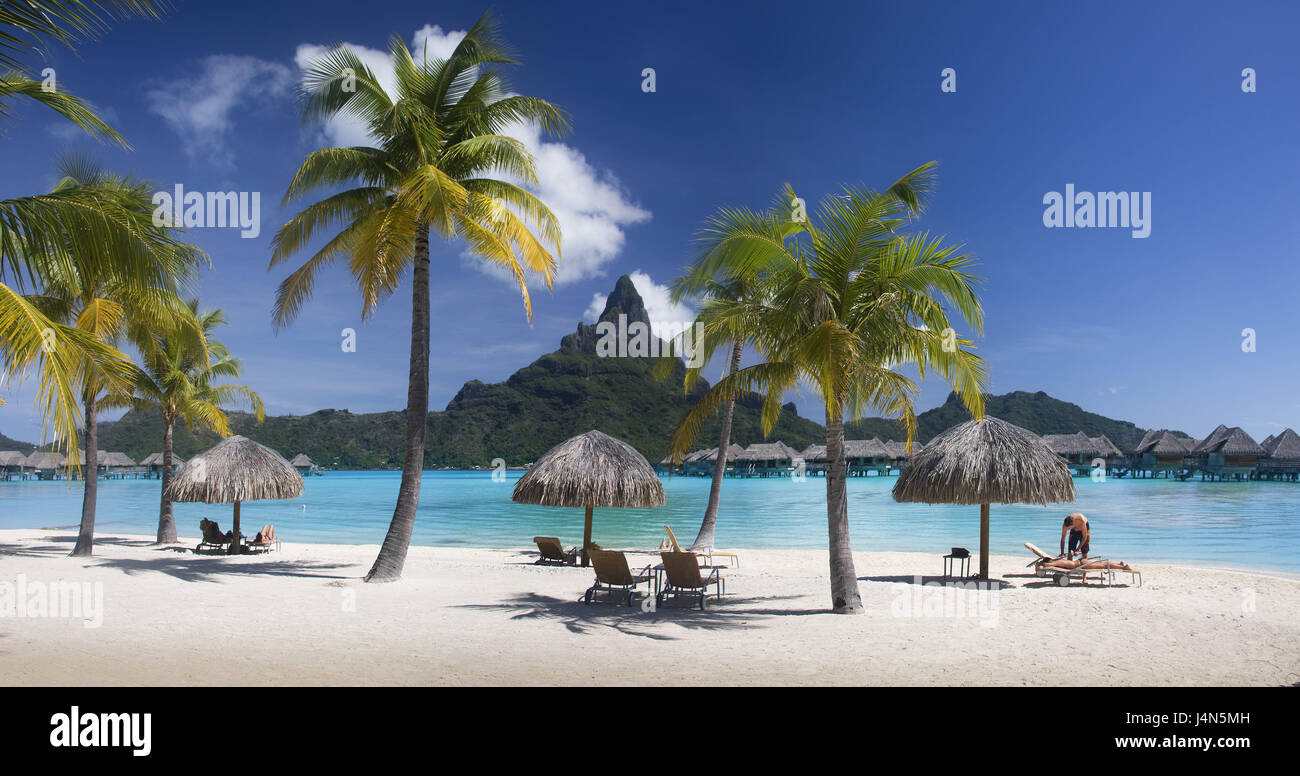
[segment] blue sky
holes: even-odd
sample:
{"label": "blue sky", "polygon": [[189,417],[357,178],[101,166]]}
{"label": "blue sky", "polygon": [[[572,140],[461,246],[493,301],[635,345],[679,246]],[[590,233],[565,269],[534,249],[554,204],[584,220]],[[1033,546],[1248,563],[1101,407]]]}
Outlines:
{"label": "blue sky", "polygon": [[[531,326],[512,286],[466,259],[459,245],[434,243],[432,409],[441,409],[467,379],[498,381],[557,345],[621,273],[635,273],[653,313],[670,318],[659,291],[692,256],[691,237],[701,220],[721,205],[763,207],[786,180],[811,204],[845,184],[881,186],[926,160],[939,161],[939,187],[919,226],[964,244],[978,258],[987,327],[977,344],[990,363],[993,391],[1040,390],[1109,416],[1204,436],[1219,422],[1242,426],[1258,439],[1300,421],[1300,335],[1295,308],[1300,191],[1300,74],[1294,56],[1300,12],[1293,4],[943,3],[744,4],[674,3],[619,7],[609,3],[498,3],[492,6],[524,64],[510,73],[515,90],[562,104],[573,117],[573,133],[537,146],[544,195],[552,199],[566,231],[565,255],[554,292],[535,283]],[[300,64],[316,47],[341,42],[383,51],[391,34],[438,52],[485,10],[482,4],[386,2],[366,13],[352,3],[179,3],[163,22],[120,23],[101,40],[50,56],[61,86],[97,104],[135,147],[125,153],[68,132],[53,114],[23,104],[3,126],[0,198],[47,190],[58,158],[69,149],[91,153],[112,168],[186,190],[262,192],[261,235],[249,240],[228,229],[195,229],[189,237],[213,258],[200,286],[204,306],[221,306],[232,322],[220,336],[245,363],[246,378],[277,415],[333,407],[359,412],[401,408],[405,401],[410,296],[399,292],[367,323],[343,268],[327,273],[298,322],[276,333],[269,318],[276,286],[289,269],[267,270],[271,236],[292,211],[278,207],[284,188],[306,152],[349,136],[349,127],[303,125],[293,94]],[[1151,234],[1135,240],[1128,229],[1045,228],[1043,197],[1068,185],[1087,192],[1151,192]],[[30,383],[8,388],[0,431],[23,440],[39,438]],[[949,389],[935,379],[924,385],[918,408],[940,404]],[[821,420],[822,407],[807,393],[794,397],[802,414]],[[343,328],[358,330],[356,353],[339,348]],[[955,68],[957,91],[941,92],[941,70]],[[643,93],[641,71],[656,69],[656,92]],[[1242,70],[1255,70],[1257,92],[1242,92]],[[1256,352],[1242,352],[1245,328],[1256,330]]]}

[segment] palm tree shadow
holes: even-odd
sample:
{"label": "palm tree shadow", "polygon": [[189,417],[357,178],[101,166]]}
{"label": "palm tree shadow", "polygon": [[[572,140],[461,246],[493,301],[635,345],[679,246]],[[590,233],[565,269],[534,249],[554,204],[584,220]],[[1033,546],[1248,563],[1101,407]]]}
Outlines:
{"label": "palm tree shadow", "polygon": [[357,579],[360,575],[329,574],[324,572],[347,568],[348,564],[330,563],[314,561],[264,560],[252,562],[225,562],[244,558],[248,556],[189,556],[161,555],[154,558],[114,558],[98,559],[97,566],[119,570],[128,575],[151,573],[161,573],[184,581],[197,582],[214,582],[233,576],[272,576],[330,580]]}
{"label": "palm tree shadow", "polygon": [[719,631],[760,628],[762,623],[753,621],[775,616],[826,614],[824,610],[754,608],[756,602],[792,599],[798,596],[785,596],[754,598],[725,597],[720,601],[710,598],[704,611],[692,607],[686,600],[679,601],[667,600],[654,611],[644,612],[640,605],[647,599],[642,595],[630,608],[617,600],[606,600],[603,596],[590,604],[537,593],[524,593],[513,601],[497,604],[463,604],[459,608],[507,613],[512,620],[537,620],[558,622],[572,633],[583,635],[594,633],[599,628],[606,628],[630,635],[661,641],[677,640],[677,636],[652,629],[668,624],[674,624],[689,630]]}

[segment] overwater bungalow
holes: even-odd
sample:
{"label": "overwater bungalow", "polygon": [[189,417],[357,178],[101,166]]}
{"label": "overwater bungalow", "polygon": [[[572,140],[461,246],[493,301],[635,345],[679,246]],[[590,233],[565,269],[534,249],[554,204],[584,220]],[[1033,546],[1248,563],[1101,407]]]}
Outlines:
{"label": "overwater bungalow", "polygon": [[290,461],[290,465],[294,467],[301,475],[314,475],[319,476],[323,474],[322,470],[304,453],[300,453]]}
{"label": "overwater bungalow", "polygon": [[1265,453],[1258,466],[1259,479],[1296,481],[1300,480],[1300,435],[1288,427],[1281,434],[1267,438],[1261,445]]}
{"label": "overwater bungalow", "polygon": [[38,479],[47,480],[55,479],[63,474],[63,469],[66,459],[61,453],[36,451],[27,457],[25,464],[26,468]]}
{"label": "overwater bungalow", "polygon": [[1123,453],[1104,435],[1097,437],[1089,437],[1081,431],[1074,434],[1049,434],[1042,437],[1045,444],[1067,462],[1076,476],[1089,476],[1094,469],[1097,461],[1102,461],[1107,472],[1123,457]]}
{"label": "overwater bungalow", "polygon": [[[163,454],[160,452],[154,452],[139,462],[139,466],[147,469],[147,476],[154,478],[161,478],[161,474],[163,466]],[[173,472],[177,470],[185,463],[183,459],[173,454]]]}
{"label": "overwater bungalow", "polygon": [[1227,427],[1221,424],[1193,449],[1185,461],[1188,472],[1199,472],[1203,480],[1253,479],[1265,450],[1239,427]]}
{"label": "overwater bungalow", "polygon": [[804,471],[806,475],[819,476],[824,475],[825,471],[826,451],[826,445],[811,444],[800,453],[800,456],[804,462]]}
{"label": "overwater bungalow", "polygon": [[885,476],[889,474],[892,462],[892,453],[878,437],[868,440],[845,440],[845,455],[848,476],[866,476],[873,471],[880,476]]}
{"label": "overwater bungalow", "polygon": [[736,457],[735,471],[737,476],[756,477],[789,476],[792,471],[794,459],[802,456],[799,452],[779,440],[771,443],[753,443]]}
{"label": "overwater bungalow", "polygon": [[24,479],[28,476],[30,469],[25,455],[17,451],[0,451],[0,479],[9,480],[19,480]]}
{"label": "overwater bungalow", "polygon": [[[905,441],[891,441],[884,442],[885,449],[890,453],[892,468],[897,469],[901,471],[910,461],[910,457],[907,453]],[[913,440],[912,449],[912,456],[919,452],[925,447],[920,443]]]}
{"label": "overwater bungalow", "polygon": [[1197,444],[1196,440],[1165,430],[1149,430],[1128,457],[1128,464],[1134,477],[1180,476],[1187,472],[1185,458],[1190,454]]}

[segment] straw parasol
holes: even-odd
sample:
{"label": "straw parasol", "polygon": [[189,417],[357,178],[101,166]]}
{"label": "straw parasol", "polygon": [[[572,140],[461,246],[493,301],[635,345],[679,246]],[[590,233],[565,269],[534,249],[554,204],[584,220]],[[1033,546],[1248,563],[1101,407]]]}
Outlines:
{"label": "straw parasol", "polygon": [[514,502],[550,506],[585,508],[585,518],[582,565],[588,565],[587,551],[591,544],[593,507],[657,507],[666,504],[663,487],[654,470],[645,457],[630,445],[596,430],[592,430],[562,442],[549,450],[516,483],[512,498]]}
{"label": "straw parasol", "polygon": [[994,503],[1046,503],[1074,501],[1075,492],[1069,466],[1032,432],[991,416],[951,427],[936,437],[922,450],[914,455],[909,466],[903,470],[893,489],[894,500],[901,502],[979,504],[981,508],[980,551],[980,577],[988,580],[989,504]]}
{"label": "straw parasol", "polygon": [[296,498],[302,494],[303,480],[301,474],[276,452],[242,436],[231,436],[210,449],[193,457],[169,483],[165,496],[172,501],[216,504],[233,503],[233,538],[230,548],[231,555],[239,553],[240,502],[251,500]]}

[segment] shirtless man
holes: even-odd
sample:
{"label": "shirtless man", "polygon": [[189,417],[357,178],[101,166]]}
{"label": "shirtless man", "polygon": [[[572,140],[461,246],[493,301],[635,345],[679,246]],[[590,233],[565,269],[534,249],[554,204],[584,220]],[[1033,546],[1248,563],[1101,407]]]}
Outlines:
{"label": "shirtless man", "polygon": [[[1072,513],[1064,519],[1060,544],[1060,552],[1068,558],[1072,558],[1077,550],[1082,558],[1087,558],[1090,546],[1090,527],[1088,519],[1081,513]],[[1066,547],[1067,534],[1069,541],[1068,555]]]}

